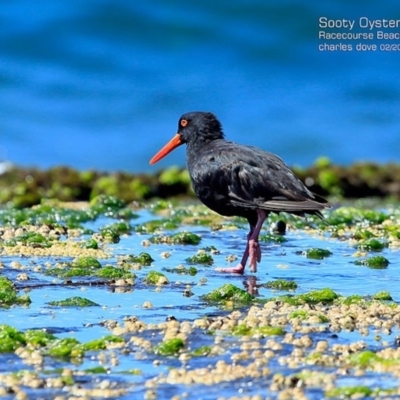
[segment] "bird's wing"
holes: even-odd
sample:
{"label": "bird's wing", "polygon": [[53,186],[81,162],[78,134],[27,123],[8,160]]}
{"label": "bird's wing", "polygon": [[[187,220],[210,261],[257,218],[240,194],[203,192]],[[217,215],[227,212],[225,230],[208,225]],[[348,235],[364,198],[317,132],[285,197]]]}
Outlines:
{"label": "bird's wing", "polygon": [[301,214],[305,212],[315,213],[327,207],[326,201],[310,192],[278,156],[263,151],[254,147],[237,145],[226,141],[227,146],[219,148],[218,161],[215,165],[216,170],[219,175],[217,192],[225,185],[231,203],[238,206],[249,208],[260,208],[269,211],[283,211]]}

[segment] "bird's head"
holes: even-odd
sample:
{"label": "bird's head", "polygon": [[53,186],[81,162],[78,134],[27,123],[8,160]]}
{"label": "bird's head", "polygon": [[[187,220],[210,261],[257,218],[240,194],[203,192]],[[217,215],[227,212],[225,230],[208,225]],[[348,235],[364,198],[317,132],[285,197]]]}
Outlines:
{"label": "bird's head", "polygon": [[200,146],[213,140],[219,139],[223,139],[224,137],[221,124],[218,120],[215,115],[209,112],[189,112],[181,116],[178,123],[178,130],[174,137],[150,160],[150,164],[154,164],[164,157],[176,148],[185,143],[190,144],[198,143]]}

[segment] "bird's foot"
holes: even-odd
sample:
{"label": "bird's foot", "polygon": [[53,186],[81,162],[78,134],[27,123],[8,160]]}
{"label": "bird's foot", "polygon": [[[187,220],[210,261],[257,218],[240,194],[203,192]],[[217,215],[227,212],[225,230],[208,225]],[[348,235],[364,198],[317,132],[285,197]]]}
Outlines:
{"label": "bird's foot", "polygon": [[245,269],[245,266],[240,263],[236,267],[226,268],[216,268],[215,271],[226,273],[228,273],[243,274]]}

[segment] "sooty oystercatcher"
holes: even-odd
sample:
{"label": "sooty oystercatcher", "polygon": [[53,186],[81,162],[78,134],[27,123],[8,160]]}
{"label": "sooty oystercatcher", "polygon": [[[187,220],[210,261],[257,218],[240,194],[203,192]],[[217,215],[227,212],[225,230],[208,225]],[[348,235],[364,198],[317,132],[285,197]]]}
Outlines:
{"label": "sooty oystercatcher", "polygon": [[298,215],[313,214],[323,218],[320,210],[330,207],[326,200],[310,192],[279,157],[273,154],[252,146],[242,145],[225,140],[221,124],[214,114],[207,112],[190,112],[183,115],[179,120],[177,134],[150,160],[150,164],[154,164],[182,144],[187,144],[186,156],[187,166],[194,190],[201,202],[214,211],[225,216],[240,216],[248,219],[250,230],[247,236],[247,245],[240,263],[235,268],[222,268],[218,271],[243,274],[248,258],[251,271],[257,272],[257,264],[261,259],[261,251],[258,241],[259,233],[266,218],[270,212],[286,212]]}

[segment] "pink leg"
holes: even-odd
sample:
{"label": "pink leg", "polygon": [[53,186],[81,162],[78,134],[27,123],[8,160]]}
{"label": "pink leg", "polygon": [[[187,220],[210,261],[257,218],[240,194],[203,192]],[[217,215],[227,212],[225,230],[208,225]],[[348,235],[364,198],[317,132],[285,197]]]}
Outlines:
{"label": "pink leg", "polygon": [[244,273],[245,268],[247,260],[250,256],[250,272],[257,272],[257,262],[261,262],[261,250],[258,241],[259,234],[263,224],[267,216],[266,212],[262,210],[257,210],[258,217],[257,222],[253,230],[252,228],[247,238],[247,243],[246,248],[243,254],[241,262],[234,268],[221,268],[215,269],[220,272],[224,272],[242,274]]}

